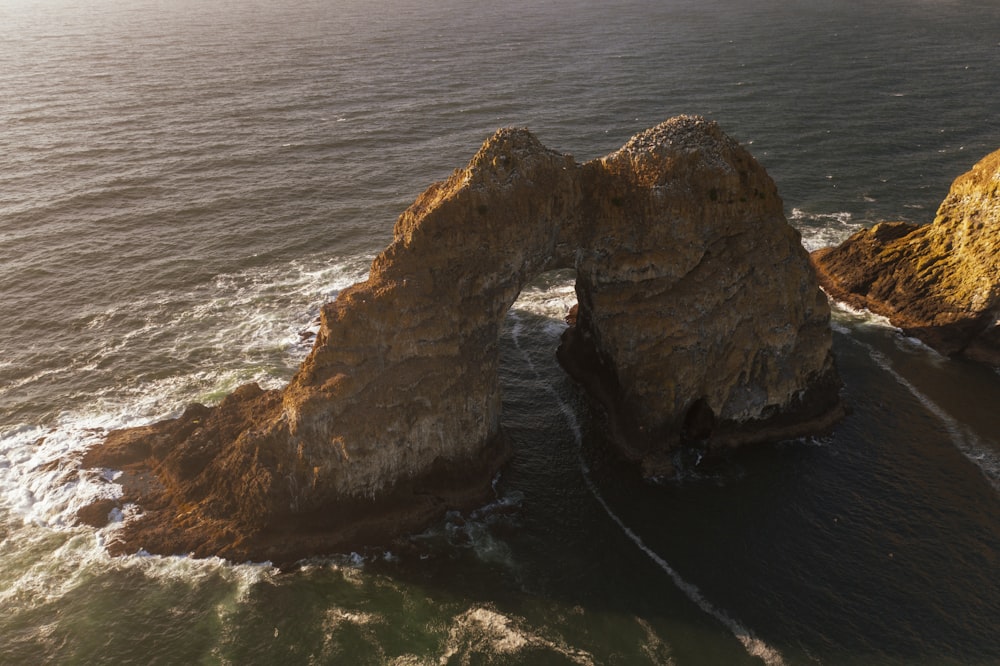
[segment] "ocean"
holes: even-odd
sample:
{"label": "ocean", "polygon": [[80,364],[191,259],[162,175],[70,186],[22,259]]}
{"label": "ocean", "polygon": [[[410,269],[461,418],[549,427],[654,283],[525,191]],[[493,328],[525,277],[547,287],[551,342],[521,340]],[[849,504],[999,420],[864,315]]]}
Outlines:
{"label": "ocean", "polygon": [[1000,376],[990,367],[941,357],[870,314],[834,307],[834,344],[849,414],[830,434],[751,448],[710,467],[681,464],[675,477],[641,483],[604,451],[601,426],[553,357],[573,297],[571,275],[547,273],[525,290],[508,315],[502,336],[504,416],[515,454],[495,482],[496,500],[465,515],[455,513],[385,549],[318,557],[287,573],[264,564],[150,555],[110,558],[103,548],[116,534],[76,524],[76,508],[113,490],[113,470],[80,470],[81,453],[111,429],[175,416],[191,401],[212,403],[243,382],[280,388],[307,353],[321,304],[366,275],[371,259],[390,241],[394,220],[426,187],[464,165],[498,126],[528,126],[546,146],[584,161],[617,149],[633,134],[681,113],[705,115],[750,149],[777,183],[788,217],[811,251],[885,219],[929,222],[953,179],[1000,145],[1000,6],[993,0],[550,0],[332,0],[322,1],[0,0],[0,458],[0,664],[853,664],[1000,665]]}

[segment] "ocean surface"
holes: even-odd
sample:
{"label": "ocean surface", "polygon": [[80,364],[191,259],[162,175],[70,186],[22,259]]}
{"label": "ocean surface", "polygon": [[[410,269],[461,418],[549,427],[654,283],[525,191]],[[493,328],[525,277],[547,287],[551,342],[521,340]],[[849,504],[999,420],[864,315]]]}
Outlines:
{"label": "ocean surface", "polygon": [[81,471],[76,460],[109,429],[174,416],[190,401],[212,402],[248,380],[279,388],[304,358],[320,305],[365,275],[399,215],[427,186],[465,164],[498,126],[527,126],[548,146],[584,160],[615,150],[633,134],[680,113],[715,119],[768,169],[807,248],[820,248],[881,220],[929,222],[953,179],[1000,145],[1000,5],[994,0],[549,0],[221,1],[0,0],[0,618],[0,664],[813,664],[1000,665],[1000,376],[991,368],[940,357],[873,316],[836,308],[833,339],[850,414],[829,435],[753,448],[709,468],[683,464],[675,477],[642,484],[604,455],[600,427],[553,358],[563,317],[574,300],[571,275],[542,275],[510,311],[502,337],[504,420],[516,453],[496,482],[496,501],[465,515],[452,514],[387,551],[334,554],[284,574],[269,565],[147,555],[110,558],[102,548],[116,533],[75,524],[74,511],[87,500],[113,491],[113,471]]}

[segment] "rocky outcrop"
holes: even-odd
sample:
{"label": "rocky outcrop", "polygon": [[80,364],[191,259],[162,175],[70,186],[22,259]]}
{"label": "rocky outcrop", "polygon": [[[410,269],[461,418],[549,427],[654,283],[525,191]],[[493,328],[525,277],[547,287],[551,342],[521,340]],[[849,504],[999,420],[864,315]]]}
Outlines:
{"label": "rocky outcrop", "polygon": [[177,419],[112,434],[86,457],[85,465],[121,469],[126,501],[135,501],[144,513],[126,524],[113,551],[185,552],[277,561],[374,542],[423,526],[446,508],[481,503],[509,451],[500,426],[498,338],[504,316],[527,281],[550,269],[576,269],[578,314],[559,356],[603,404],[620,451],[652,474],[665,470],[670,454],[684,443],[719,447],[807,432],[829,424],[839,413],[828,310],[797,232],[786,223],[775,185],[752,156],[710,121],[681,116],[634,137],[620,151],[582,165],[543,146],[526,129],[500,129],[465,167],[423,193],[396,221],[393,242],[373,262],[368,280],[348,288],[324,308],[314,349],[286,388],[278,392],[245,385],[213,408],[193,406]]}
{"label": "rocky outcrop", "polygon": [[838,247],[818,250],[812,256],[824,288],[832,297],[857,308],[864,308],[889,318],[891,323],[946,355],[962,355],[1000,365],[1000,149],[979,161],[970,171],[956,178],[931,224],[922,226],[901,222],[886,222],[856,233]]}

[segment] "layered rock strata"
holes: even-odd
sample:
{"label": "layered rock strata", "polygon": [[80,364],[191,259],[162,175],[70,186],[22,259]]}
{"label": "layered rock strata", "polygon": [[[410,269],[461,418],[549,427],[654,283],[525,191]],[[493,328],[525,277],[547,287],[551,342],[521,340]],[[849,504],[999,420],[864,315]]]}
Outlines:
{"label": "layered rock strata", "polygon": [[86,456],[85,466],[123,469],[124,501],[136,502],[144,513],[126,524],[112,552],[188,553],[285,562],[301,556],[384,542],[399,533],[420,528],[449,507],[470,506],[489,497],[491,480],[509,453],[500,425],[499,338],[503,318],[526,282],[551,269],[575,269],[579,312],[559,355],[607,409],[611,430],[624,455],[656,474],[684,442],[713,447],[805,433],[828,424],[839,414],[828,307],[796,231],[787,224],[775,185],[748,152],[709,121],[681,116],[635,136],[621,150],[582,165],[541,145],[526,129],[503,129],[487,140],[468,165],[426,191],[397,219],[393,242],[373,262],[368,280],[348,288],[322,309],[321,326],[312,351],[285,390],[269,391],[245,385],[214,407],[192,406],[179,418],[112,434]]}
{"label": "layered rock strata", "polygon": [[891,323],[946,355],[962,355],[1000,365],[1000,149],[983,158],[972,169],[955,180],[931,224],[921,226],[904,222],[886,222],[856,233],[838,247],[818,250],[812,256],[824,287],[834,299],[888,317]]}

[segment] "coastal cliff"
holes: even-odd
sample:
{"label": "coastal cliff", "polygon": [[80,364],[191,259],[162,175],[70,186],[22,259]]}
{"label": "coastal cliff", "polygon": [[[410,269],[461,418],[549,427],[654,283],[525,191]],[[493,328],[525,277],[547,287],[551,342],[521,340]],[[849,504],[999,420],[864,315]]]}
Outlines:
{"label": "coastal cliff", "polygon": [[854,234],[838,247],[818,250],[811,255],[825,290],[836,300],[888,317],[891,323],[945,355],[961,355],[1000,366],[1000,149],[984,157],[972,169],[955,180],[931,224],[921,226],[903,222],[885,222]]}
{"label": "coastal cliff", "polygon": [[[324,306],[313,350],[285,389],[269,391],[244,385],[213,408],[194,404],[176,419],[113,433],[85,456],[84,466],[122,470],[123,502],[135,503],[142,513],[125,523],[111,552],[182,553],[285,562],[304,556],[385,542],[398,534],[422,528],[447,508],[475,506],[490,497],[490,481],[510,453],[500,425],[499,336],[504,317],[526,283],[546,270],[574,269],[579,305],[559,353],[561,362],[605,410],[610,436],[621,454],[651,475],[665,472],[677,448],[694,444],[708,450],[802,434],[826,427],[841,414],[831,348],[830,311],[796,231],[787,224],[775,184],[749,153],[711,121],[684,115],[639,134],[617,152],[583,164],[546,148],[526,129],[502,129],[487,140],[465,168],[427,189],[396,221],[393,242],[373,261],[369,276]],[[98,523],[107,503],[80,514]]]}

